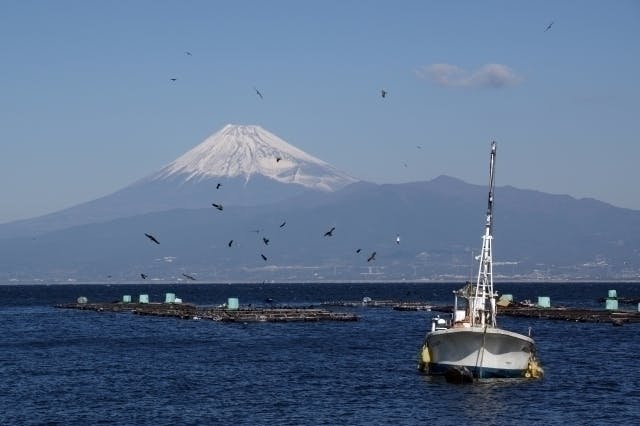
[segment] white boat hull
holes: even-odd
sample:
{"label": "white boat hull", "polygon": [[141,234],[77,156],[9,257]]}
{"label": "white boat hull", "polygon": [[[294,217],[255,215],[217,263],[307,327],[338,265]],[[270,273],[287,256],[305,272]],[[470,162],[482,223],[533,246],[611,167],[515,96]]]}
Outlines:
{"label": "white boat hull", "polygon": [[434,331],[429,333],[421,350],[419,369],[435,375],[447,373],[452,367],[464,367],[470,371],[475,378],[489,378],[530,377],[532,373],[532,364],[536,367],[534,341],[529,337],[497,328],[471,327],[462,327]]}

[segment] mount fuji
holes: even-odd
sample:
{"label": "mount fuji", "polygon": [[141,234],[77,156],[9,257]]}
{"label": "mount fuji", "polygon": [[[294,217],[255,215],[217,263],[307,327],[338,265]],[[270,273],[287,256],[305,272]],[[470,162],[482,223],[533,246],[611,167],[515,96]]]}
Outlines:
{"label": "mount fuji", "polygon": [[324,193],[336,191],[358,180],[339,170],[329,164],[306,153],[259,126],[229,124],[207,138],[201,143],[158,171],[112,194],[63,210],[35,218],[0,225],[0,238],[8,238],[39,234],[80,225],[103,222],[141,214],[179,209],[188,209],[210,207],[212,203],[240,206],[253,206],[276,203],[306,192],[317,192]]}
{"label": "mount fuji", "polygon": [[300,150],[259,126],[239,125],[229,124],[165,167],[158,173],[150,177],[150,181],[177,178],[184,182],[200,182],[213,179],[242,177],[246,186],[254,175],[266,177],[282,183],[299,185],[306,188],[325,191],[335,191],[357,180],[339,171],[330,165]]}

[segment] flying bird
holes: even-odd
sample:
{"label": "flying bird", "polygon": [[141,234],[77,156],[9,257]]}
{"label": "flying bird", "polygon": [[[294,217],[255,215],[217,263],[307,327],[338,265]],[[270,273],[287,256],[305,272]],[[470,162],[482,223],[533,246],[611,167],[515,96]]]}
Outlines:
{"label": "flying bird", "polygon": [[333,233],[335,229],[335,227],[332,227],[331,229],[324,233],[325,238],[327,236],[333,236]]}
{"label": "flying bird", "polygon": [[267,257],[263,254],[261,254],[261,258],[265,261],[267,261]]}
{"label": "flying bird", "polygon": [[143,280],[147,278],[147,275],[143,273],[140,274],[140,275]]}
{"label": "flying bird", "polygon": [[185,54],[188,56],[192,56],[192,53],[188,51],[185,51]]}
{"label": "flying bird", "polygon": [[160,244],[158,240],[152,235],[151,234],[145,233],[144,235],[152,241],[157,244]]}
{"label": "flying bird", "polygon": [[546,28],[544,31],[545,32],[549,30],[550,28],[551,30],[551,28],[554,23],[554,21],[552,21]]}
{"label": "flying bird", "polygon": [[174,82],[177,81],[177,78],[170,78],[170,81]]}
{"label": "flying bird", "polygon": [[218,189],[223,185],[221,183],[217,183],[216,188],[217,189]]}
{"label": "flying bird", "polygon": [[422,149],[421,145],[417,145],[418,150],[419,149]]}
{"label": "flying bird", "polygon": [[262,99],[263,99],[263,96],[259,90],[255,87],[254,88],[254,89],[257,95]]}
{"label": "flying bird", "polygon": [[212,206],[221,211],[223,210],[223,206],[220,204],[218,204],[212,203]]}
{"label": "flying bird", "polygon": [[228,242],[228,247],[232,247],[232,245],[234,241],[233,239]]}
{"label": "flying bird", "polygon": [[286,221],[285,221],[278,227],[282,228],[286,225]]}
{"label": "flying bird", "polygon": [[265,245],[268,245],[270,240],[268,238],[264,237],[262,239]]}
{"label": "flying bird", "polygon": [[397,234],[396,239],[396,244],[399,245],[400,243],[400,238],[399,234]]}
{"label": "flying bird", "polygon": [[190,275],[184,273],[181,275],[189,279],[190,280],[196,280],[196,278]]}
{"label": "flying bird", "polygon": [[376,252],[374,252],[376,251],[372,252],[372,254],[368,257],[367,262],[369,262],[373,260],[375,260]]}
{"label": "flying bird", "polygon": [[381,97],[384,98],[386,97],[387,93],[383,88],[381,91]]}
{"label": "flying bird", "polygon": [[361,248],[358,248],[356,251],[356,253],[360,253],[361,252]]}
{"label": "flying bird", "polygon": [[279,162],[283,159],[281,157],[276,157],[276,162]]}

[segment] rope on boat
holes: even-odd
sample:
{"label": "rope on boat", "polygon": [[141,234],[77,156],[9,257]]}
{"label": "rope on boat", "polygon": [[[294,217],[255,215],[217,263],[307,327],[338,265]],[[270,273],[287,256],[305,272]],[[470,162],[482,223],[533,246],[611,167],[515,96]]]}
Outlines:
{"label": "rope on boat", "polygon": [[[474,369],[478,372],[477,377],[476,379],[480,379],[482,374],[482,368],[485,348],[487,329],[487,325],[485,324],[482,341],[482,345],[478,353],[476,360],[475,368]],[[478,369],[478,359],[480,362],[480,369]]]}

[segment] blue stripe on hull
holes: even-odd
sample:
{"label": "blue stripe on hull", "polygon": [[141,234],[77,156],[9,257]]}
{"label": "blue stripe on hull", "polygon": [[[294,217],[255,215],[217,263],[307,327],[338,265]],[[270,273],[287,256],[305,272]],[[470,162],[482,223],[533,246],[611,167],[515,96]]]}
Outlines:
{"label": "blue stripe on hull", "polygon": [[[472,373],[474,378],[486,379],[497,378],[514,378],[525,377],[525,370],[511,369],[505,369],[489,368],[485,367],[481,368],[472,366],[460,366],[466,368]],[[444,375],[452,365],[450,364],[442,364],[428,363],[428,374],[435,375]]]}

